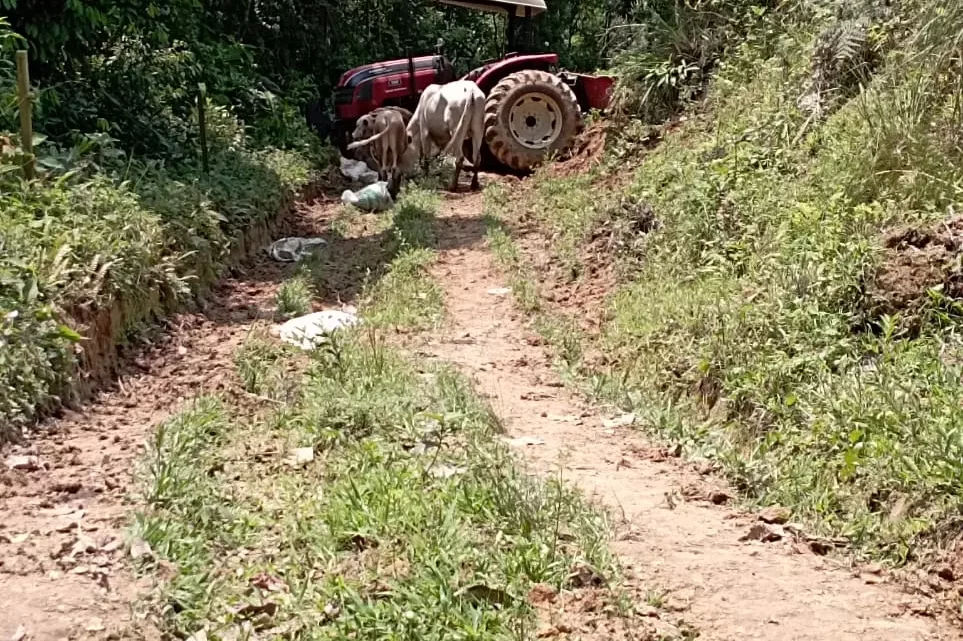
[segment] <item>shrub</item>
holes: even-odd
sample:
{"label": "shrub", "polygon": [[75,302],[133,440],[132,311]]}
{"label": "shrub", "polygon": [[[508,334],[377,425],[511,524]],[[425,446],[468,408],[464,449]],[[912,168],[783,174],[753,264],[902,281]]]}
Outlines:
{"label": "shrub", "polygon": [[768,8],[780,3],[772,1],[684,0],[659,0],[641,3],[638,15],[630,16],[631,23],[613,26],[614,33],[612,66],[619,80],[613,96],[614,111],[617,115],[636,117],[646,122],[661,122],[676,113],[690,101],[702,94],[705,84],[728,48],[742,41],[748,33],[763,34],[758,24]]}

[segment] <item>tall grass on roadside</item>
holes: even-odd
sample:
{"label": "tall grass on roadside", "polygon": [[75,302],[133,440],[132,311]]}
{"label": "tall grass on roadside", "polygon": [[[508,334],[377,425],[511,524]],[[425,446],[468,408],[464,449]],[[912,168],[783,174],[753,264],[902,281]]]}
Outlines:
{"label": "tall grass on roadside", "polygon": [[[210,108],[211,168],[206,174],[190,163],[168,166],[131,159],[97,168],[86,160],[67,170],[50,170],[31,183],[21,182],[17,173],[0,174],[0,324],[0,339],[12,349],[0,349],[0,441],[16,437],[25,426],[72,397],[79,352],[92,346],[120,344],[127,330],[189,301],[212,284],[244,233],[275,216],[283,204],[309,182],[312,170],[308,158],[297,152],[253,148],[231,131],[240,125],[226,110]],[[100,317],[112,319],[112,335],[95,321]]]}
{"label": "tall grass on roadside", "polygon": [[794,10],[784,6],[770,11],[765,2],[738,0],[657,0],[638,4],[634,23],[612,25],[606,34],[607,45],[612,53],[612,68],[618,80],[612,95],[613,112],[617,118],[635,118],[647,123],[660,123],[684,110],[689,103],[702,95],[712,74],[727,51],[738,46],[748,36],[754,38],[759,46],[767,46],[771,28],[780,22],[782,15]]}
{"label": "tall grass on roadside", "polygon": [[[639,413],[651,430],[686,446],[687,452],[718,459],[748,499],[787,505],[815,531],[845,536],[857,549],[898,561],[921,555],[952,533],[963,507],[963,437],[959,431],[963,375],[958,307],[951,301],[919,323],[914,310],[879,317],[868,290],[878,268],[890,256],[880,248],[880,235],[894,225],[921,225],[953,215],[963,204],[963,159],[960,134],[961,9],[928,2],[900,7],[900,19],[880,26],[901,39],[875,70],[871,83],[824,118],[812,118],[798,101],[809,89],[811,36],[822,32],[824,23],[790,24],[784,35],[757,47],[752,39],[732,54],[708,90],[704,111],[691,110],[688,121],[645,158],[627,195],[649,204],[662,225],[646,238],[644,259],[613,301],[610,318],[592,347],[604,353],[606,366],[588,375],[592,391]],[[535,197],[517,204],[517,209],[541,221],[583,210],[574,195],[541,210]],[[556,253],[564,260],[571,241],[561,238]],[[560,238],[551,222],[540,222],[556,239]],[[927,296],[941,301],[938,289]]]}

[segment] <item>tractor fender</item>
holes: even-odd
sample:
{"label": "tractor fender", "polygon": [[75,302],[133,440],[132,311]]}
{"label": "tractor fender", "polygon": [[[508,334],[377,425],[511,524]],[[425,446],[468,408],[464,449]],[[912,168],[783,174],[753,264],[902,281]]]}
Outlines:
{"label": "tractor fender", "polygon": [[514,72],[531,69],[549,71],[558,66],[558,54],[545,54],[521,55],[509,57],[469,72],[463,79],[475,82],[483,92],[487,95],[501,79]]}
{"label": "tractor fender", "polygon": [[568,72],[563,72],[558,75],[572,88],[583,111],[587,112],[593,109],[604,111],[610,107],[612,91],[615,83],[615,78],[611,76],[592,75]]}

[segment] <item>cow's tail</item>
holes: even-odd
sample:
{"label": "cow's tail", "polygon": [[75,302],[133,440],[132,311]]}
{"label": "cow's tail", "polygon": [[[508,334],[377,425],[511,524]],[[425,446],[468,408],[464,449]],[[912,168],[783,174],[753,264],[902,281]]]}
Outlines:
{"label": "cow's tail", "polygon": [[465,108],[462,113],[458,124],[448,145],[445,150],[446,154],[459,157],[462,152],[462,146],[467,137],[472,117],[476,107],[473,95],[469,95],[469,99],[465,102]]}
{"label": "cow's tail", "polygon": [[378,140],[389,134],[390,127],[366,139],[352,143],[347,146],[348,150],[352,150],[372,144]]}

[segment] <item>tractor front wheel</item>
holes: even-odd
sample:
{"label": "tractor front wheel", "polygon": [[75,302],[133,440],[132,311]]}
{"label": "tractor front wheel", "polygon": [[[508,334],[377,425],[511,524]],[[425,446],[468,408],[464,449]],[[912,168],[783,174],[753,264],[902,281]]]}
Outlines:
{"label": "tractor front wheel", "polygon": [[582,116],[575,94],[558,76],[544,71],[525,70],[508,75],[493,88],[486,101],[485,131],[486,145],[496,159],[510,168],[521,171],[530,170],[551,153],[564,151],[571,146],[582,127]]}

